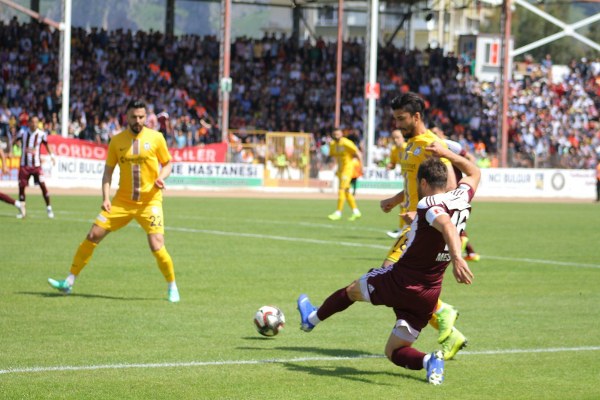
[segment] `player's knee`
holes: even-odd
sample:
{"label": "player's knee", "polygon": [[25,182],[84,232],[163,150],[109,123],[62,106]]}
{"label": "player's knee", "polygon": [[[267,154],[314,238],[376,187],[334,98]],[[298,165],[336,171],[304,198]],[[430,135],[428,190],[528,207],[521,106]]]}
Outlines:
{"label": "player's knee", "polygon": [[164,236],[161,234],[149,234],[148,237],[148,241],[150,248],[153,252],[155,252],[159,250],[163,247],[164,247]]}
{"label": "player's knee", "polygon": [[109,232],[102,228],[97,225],[93,225],[85,238],[89,241],[97,244],[101,242],[104,237],[108,234],[108,233]]}
{"label": "player's knee", "polygon": [[357,301],[364,301],[360,288],[360,286],[359,281],[355,280],[357,281],[352,282],[346,289],[347,294],[349,299],[356,302]]}
{"label": "player's knee", "polygon": [[392,361],[393,352],[397,349],[389,343],[387,343],[384,350],[384,353],[388,360]]}

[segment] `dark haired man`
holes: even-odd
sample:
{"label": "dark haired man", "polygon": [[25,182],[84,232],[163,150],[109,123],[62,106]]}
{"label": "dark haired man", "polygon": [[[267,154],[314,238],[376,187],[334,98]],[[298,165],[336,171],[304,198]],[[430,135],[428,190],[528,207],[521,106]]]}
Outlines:
{"label": "dark haired man", "polygon": [[[441,291],[443,276],[447,266],[452,262],[454,277],[458,283],[472,284],[473,275],[461,253],[461,241],[458,233],[465,226],[471,210],[470,202],[479,183],[480,169],[465,158],[455,154],[439,143],[433,143],[426,148],[435,156],[420,163],[416,180],[419,202],[407,245],[399,261],[389,266],[372,270],[347,286],[332,293],[319,308],[313,306],[306,295],[300,295],[297,302],[301,318],[301,329],[307,332],[312,331],[316,325],[335,314],[343,311],[358,301],[370,302],[374,305],[386,305],[394,310],[396,321],[385,347],[385,354],[395,365],[414,370],[426,369],[428,382],[435,385],[441,384],[444,376],[444,356],[441,350],[427,354],[411,347],[431,317]],[[443,157],[449,160],[465,174],[456,189],[446,192],[448,168],[436,157]]]}
{"label": "dark haired man", "polygon": [[[139,100],[131,100],[126,109],[128,128],[112,138],[110,142],[102,182],[102,211],[96,218],[84,241],[80,245],[73,259],[69,274],[65,280],[48,279],[50,286],[66,294],[71,292],[75,279],[90,260],[96,247],[109,233],[125,226],[134,218],[147,233],[148,243],[160,270],[168,284],[167,296],[170,302],[178,302],[180,298],[176,283],[173,262],[164,244],[164,225],[162,201],[162,191],[165,187],[165,180],[170,174],[172,169],[171,158],[165,139],[161,133],[144,126],[146,119],[146,104]],[[119,187],[112,201],[110,197],[110,190],[113,173],[118,164],[120,171]]]}

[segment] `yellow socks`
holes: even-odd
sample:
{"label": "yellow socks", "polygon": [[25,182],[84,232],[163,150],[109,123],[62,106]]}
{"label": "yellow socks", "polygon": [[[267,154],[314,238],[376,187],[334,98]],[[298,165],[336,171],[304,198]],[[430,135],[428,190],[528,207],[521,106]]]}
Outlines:
{"label": "yellow socks", "polygon": [[70,273],[77,276],[90,260],[97,245],[96,243],[90,241],[86,238],[79,246],[75,255],[71,266]]}
{"label": "yellow socks", "polygon": [[174,265],[172,259],[164,245],[162,248],[157,251],[153,252],[152,253],[156,259],[159,268],[161,272],[165,278],[167,282],[171,282],[175,281]]}

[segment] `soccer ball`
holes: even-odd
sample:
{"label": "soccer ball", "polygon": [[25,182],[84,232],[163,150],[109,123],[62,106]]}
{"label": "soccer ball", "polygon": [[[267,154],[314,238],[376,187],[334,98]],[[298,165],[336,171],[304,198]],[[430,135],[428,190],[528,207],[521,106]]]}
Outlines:
{"label": "soccer ball", "polygon": [[258,309],[254,317],[254,323],[257,331],[264,336],[275,336],[285,327],[285,317],[282,311],[278,307],[267,305]]}

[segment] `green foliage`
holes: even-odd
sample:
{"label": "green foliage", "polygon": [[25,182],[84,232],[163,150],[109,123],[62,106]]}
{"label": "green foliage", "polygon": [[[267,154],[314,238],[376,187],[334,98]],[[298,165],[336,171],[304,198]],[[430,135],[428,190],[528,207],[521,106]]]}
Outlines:
{"label": "green foliage", "polygon": [[[356,223],[326,220],[336,200],[296,200],[166,197],[165,208],[167,229],[166,246],[173,257],[182,301],[178,305],[166,302],[166,286],[148,249],[144,232],[134,223],[107,237],[77,281],[72,295],[66,297],[52,291],[45,281],[49,277],[64,279],[72,257],[99,209],[100,197],[53,196],[56,220],[46,219],[41,196],[29,195],[27,220],[17,220],[8,205],[0,208],[1,277],[0,338],[0,397],[8,399],[150,399],[349,399],[359,393],[362,399],[483,398],[563,398],[592,399],[600,397],[597,379],[600,332],[595,327],[595,311],[600,301],[600,265],[593,247],[600,242],[598,204],[475,203],[468,231],[472,242],[483,260],[470,264],[476,276],[471,287],[457,285],[449,272],[442,298],[462,311],[457,326],[469,337],[469,347],[446,365],[446,382],[439,388],[424,383],[424,371],[410,371],[395,366],[381,356],[395,317],[388,309],[358,303],[319,326],[310,334],[299,331],[295,300],[304,291],[316,303],[381,262],[392,242],[384,233],[398,223],[397,215],[380,213],[377,201],[357,197],[364,217]],[[251,323],[256,308],[272,303],[284,310],[288,323],[284,332],[272,339],[260,337]],[[435,331],[425,328],[415,346],[427,352],[436,348]]]}

